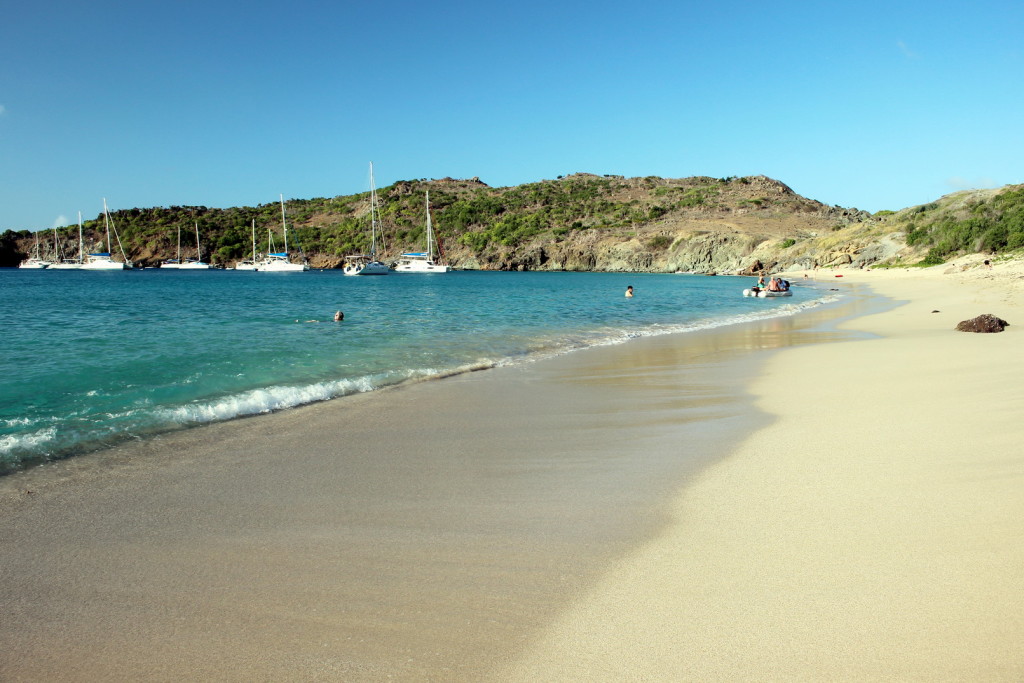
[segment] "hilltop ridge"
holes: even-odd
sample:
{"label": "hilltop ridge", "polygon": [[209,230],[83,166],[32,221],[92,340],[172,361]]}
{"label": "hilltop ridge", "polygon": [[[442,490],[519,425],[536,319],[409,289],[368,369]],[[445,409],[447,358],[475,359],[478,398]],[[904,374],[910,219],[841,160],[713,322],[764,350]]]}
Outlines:
{"label": "hilltop ridge", "polygon": [[[634,177],[579,172],[511,187],[491,187],[478,177],[402,180],[378,190],[388,258],[423,247],[426,194],[429,190],[434,224],[450,262],[460,268],[506,270],[585,270],[654,272],[745,273],[763,269],[908,263],[927,258],[937,262],[957,252],[1016,249],[1024,245],[1024,186],[955,193],[925,205],[874,214],[854,208],[830,206],[798,194],[781,181],[761,175],[723,178],[700,176],[686,178]],[[281,246],[280,206],[274,202],[254,207],[216,208],[179,206],[121,210],[111,213],[111,220],[132,262],[150,266],[175,255],[177,229],[199,222],[204,254],[227,267],[252,253],[252,222],[256,223],[258,250],[266,252],[268,236],[275,234]],[[366,250],[368,239],[369,192],[326,198],[287,200],[290,245],[297,243],[315,268],[340,267],[346,255]],[[32,233],[7,231],[0,239],[0,265],[15,266],[34,245]],[[85,223],[86,250],[98,249],[104,236],[102,215]],[[77,225],[57,230],[57,241],[66,252],[77,246]]]}

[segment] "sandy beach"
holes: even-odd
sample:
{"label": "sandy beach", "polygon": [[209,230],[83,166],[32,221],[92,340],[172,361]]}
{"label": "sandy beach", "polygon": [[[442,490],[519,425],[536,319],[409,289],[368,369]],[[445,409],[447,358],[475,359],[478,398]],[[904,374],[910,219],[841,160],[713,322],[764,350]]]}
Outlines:
{"label": "sandy beach", "polygon": [[[939,269],[818,272],[816,278],[855,293],[870,288],[893,302],[855,295],[842,307],[718,331],[640,340],[513,368],[503,368],[173,434],[0,479],[0,680],[674,681],[679,680],[1019,680],[1024,674],[1024,552],[1020,405],[1021,265],[999,263],[989,270],[976,259]],[[1012,323],[1003,334],[954,333],[957,321],[991,312]]]}
{"label": "sandy beach", "polygon": [[[1020,447],[1022,397],[1021,331],[1024,270],[1019,263],[996,264],[990,270],[977,258],[936,269],[818,272],[818,279],[842,274],[842,286],[862,282],[903,304],[885,313],[854,319],[839,326],[879,337],[789,349],[773,356],[752,386],[756,408],[775,418],[676,496],[670,524],[659,537],[616,564],[588,594],[567,610],[508,672],[509,680],[665,681],[670,680],[955,680],[1016,681],[1024,677],[1024,494],[1024,456]],[[957,322],[990,312],[1014,325],[998,335],[953,332]]]}

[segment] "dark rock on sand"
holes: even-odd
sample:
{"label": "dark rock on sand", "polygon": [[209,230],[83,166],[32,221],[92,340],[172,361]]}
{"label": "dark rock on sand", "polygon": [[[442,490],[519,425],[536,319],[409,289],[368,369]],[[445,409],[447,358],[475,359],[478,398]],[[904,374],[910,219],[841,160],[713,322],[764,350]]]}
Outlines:
{"label": "dark rock on sand", "polygon": [[956,326],[956,330],[961,331],[969,332],[988,333],[1001,332],[1009,323],[991,314],[983,314],[973,319],[962,321]]}

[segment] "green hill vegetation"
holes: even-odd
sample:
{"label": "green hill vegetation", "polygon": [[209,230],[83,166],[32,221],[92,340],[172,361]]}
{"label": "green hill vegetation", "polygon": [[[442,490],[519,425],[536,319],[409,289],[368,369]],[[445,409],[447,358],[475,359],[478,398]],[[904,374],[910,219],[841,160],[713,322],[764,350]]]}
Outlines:
{"label": "green hill vegetation", "polygon": [[951,257],[961,253],[980,252],[995,254],[1024,248],[1024,186],[1013,186],[994,193],[976,191],[953,194],[939,201],[905,210],[895,215],[902,221],[907,245],[911,247],[924,246],[929,247],[922,264],[930,265],[942,263]]}
{"label": "green hill vegetation", "polygon": [[[537,269],[732,272],[769,267],[922,261],[935,264],[959,253],[978,251],[997,253],[1024,247],[1024,186],[954,194],[927,205],[875,214],[825,204],[799,196],[782,183],[763,176],[719,178],[630,178],[581,174],[505,188],[492,188],[476,179],[402,180],[378,191],[388,258],[424,248],[425,194],[429,191],[434,223],[450,262],[459,267],[490,269]],[[138,208],[111,212],[111,222],[130,260],[149,267],[175,255],[180,227],[184,256],[195,255],[193,224],[198,223],[204,258],[226,266],[251,255],[253,223],[259,252],[283,248],[280,204],[276,202],[258,206],[220,209],[197,206]],[[369,192],[354,195],[285,201],[291,250],[303,252],[317,269],[339,267],[347,256],[369,249]],[[32,249],[35,237],[28,231],[8,231],[0,236],[0,265],[14,266]],[[78,225],[40,233],[45,256],[77,254]],[[84,223],[86,251],[105,248],[104,219],[101,215]]]}

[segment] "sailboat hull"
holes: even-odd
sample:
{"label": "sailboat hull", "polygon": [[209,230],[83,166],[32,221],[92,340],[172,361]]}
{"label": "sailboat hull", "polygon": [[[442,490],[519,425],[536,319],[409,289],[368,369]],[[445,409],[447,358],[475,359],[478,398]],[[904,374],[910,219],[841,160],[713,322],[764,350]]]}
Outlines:
{"label": "sailboat hull", "polygon": [[300,272],[309,270],[309,265],[293,263],[283,260],[274,259],[262,262],[256,265],[256,269],[263,272]]}
{"label": "sailboat hull", "polygon": [[385,275],[390,274],[391,270],[388,266],[378,261],[355,263],[350,263],[345,266],[343,270],[344,275]]}
{"label": "sailboat hull", "polygon": [[52,265],[51,263],[30,258],[20,263],[18,267],[21,269],[45,269]]}
{"label": "sailboat hull", "polygon": [[394,268],[395,272],[406,273],[444,273],[451,272],[452,268],[449,265],[439,264],[423,259],[409,258],[411,259],[400,259]]}
{"label": "sailboat hull", "polygon": [[90,259],[82,264],[81,269],[88,270],[123,270],[131,267],[124,263],[113,261],[109,256],[95,255],[90,255]]}

